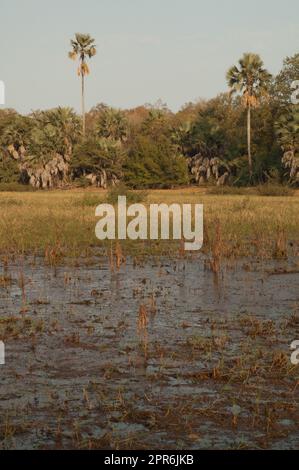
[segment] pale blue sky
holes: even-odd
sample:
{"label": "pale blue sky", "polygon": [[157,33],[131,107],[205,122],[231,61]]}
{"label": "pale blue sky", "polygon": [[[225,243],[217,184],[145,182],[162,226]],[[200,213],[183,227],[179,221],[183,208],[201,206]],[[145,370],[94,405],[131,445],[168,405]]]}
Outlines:
{"label": "pale blue sky", "polygon": [[268,69],[274,74],[281,68],[283,57],[298,52],[299,10],[298,0],[90,0],[1,0],[0,11],[1,24],[0,33],[0,55],[1,59],[0,78],[6,85],[6,106],[14,108],[21,112],[52,107],[59,105],[80,108],[79,84],[75,64],[68,59],[69,41],[75,32],[90,33],[95,39],[98,46],[98,54],[91,62],[91,74],[87,81],[87,108],[101,102],[123,108],[132,107],[161,98],[175,111],[185,103],[198,98],[209,98],[226,89],[225,76],[226,70],[239,59],[243,52],[251,51],[260,53]]}

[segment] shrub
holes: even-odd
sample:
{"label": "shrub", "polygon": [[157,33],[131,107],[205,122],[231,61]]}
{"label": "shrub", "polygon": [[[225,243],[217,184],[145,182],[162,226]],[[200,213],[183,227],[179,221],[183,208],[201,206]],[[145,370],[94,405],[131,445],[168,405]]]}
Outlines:
{"label": "shrub", "polygon": [[117,142],[112,141],[108,139],[97,139],[92,137],[87,139],[82,143],[79,144],[75,147],[71,163],[71,168],[75,178],[79,178],[88,173],[94,173],[96,174],[100,171],[105,170],[109,176],[113,174],[120,178],[122,174],[122,166],[125,158],[125,154],[120,144]]}
{"label": "shrub", "polygon": [[178,154],[167,138],[161,138],[156,142],[150,137],[141,136],[137,138],[130,149],[125,168],[125,181],[131,188],[170,188],[181,185],[188,184],[189,180],[186,159]]}
{"label": "shrub", "polygon": [[294,192],[291,188],[285,185],[274,184],[272,183],[267,183],[263,185],[259,185],[257,188],[258,193],[262,196],[293,196]]}
{"label": "shrub", "polygon": [[88,179],[84,176],[80,176],[80,177],[74,179],[74,185],[77,187],[82,188],[86,188],[90,186],[90,183]]}
{"label": "shrub", "polygon": [[34,191],[34,188],[30,185],[21,184],[16,182],[4,183],[1,182],[0,185],[0,192],[27,192]]}
{"label": "shrub", "polygon": [[145,201],[147,197],[148,193],[147,192],[143,190],[139,191],[133,191],[128,188],[125,184],[122,183],[118,185],[110,188],[107,194],[106,201],[111,204],[116,204],[118,201],[118,197],[121,196],[126,196],[128,204],[129,203],[141,203]]}
{"label": "shrub", "polygon": [[232,186],[213,186],[215,187],[210,187],[207,192],[208,194],[215,195],[247,195],[250,193],[249,192],[246,188],[242,187]]}
{"label": "shrub", "polygon": [[272,183],[268,182],[270,183],[261,184],[255,187],[251,187],[247,188],[243,187],[233,186],[212,187],[208,189],[208,194],[215,195],[246,195],[275,196],[291,196],[295,193],[290,187],[276,183]]}

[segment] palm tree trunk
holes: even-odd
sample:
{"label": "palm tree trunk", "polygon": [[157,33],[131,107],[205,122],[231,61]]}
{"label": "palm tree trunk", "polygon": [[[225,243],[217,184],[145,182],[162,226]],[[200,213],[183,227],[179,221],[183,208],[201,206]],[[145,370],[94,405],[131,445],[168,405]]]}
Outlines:
{"label": "palm tree trunk", "polygon": [[249,103],[247,111],[247,137],[248,155],[248,159],[249,169],[250,181],[252,178],[253,171],[252,164],[251,145],[251,107]]}
{"label": "palm tree trunk", "polygon": [[83,136],[85,136],[85,95],[85,88],[84,77],[84,73],[81,73],[81,97],[82,115],[82,126]]}

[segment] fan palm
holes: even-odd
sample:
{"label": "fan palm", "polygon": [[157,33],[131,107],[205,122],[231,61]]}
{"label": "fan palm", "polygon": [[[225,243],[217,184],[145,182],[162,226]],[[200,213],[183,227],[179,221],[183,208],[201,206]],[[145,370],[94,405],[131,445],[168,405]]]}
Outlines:
{"label": "fan palm", "polygon": [[247,137],[248,157],[248,161],[250,178],[252,178],[253,168],[252,164],[251,143],[251,109],[257,107],[262,96],[266,96],[271,77],[268,71],[264,68],[263,63],[259,55],[251,53],[245,53],[239,61],[238,66],[234,66],[229,69],[226,76],[228,85],[231,89],[231,93],[241,93],[242,97],[243,103],[247,110]]}
{"label": "fan palm", "polygon": [[117,109],[109,108],[105,108],[101,113],[98,120],[97,124],[97,128],[99,136],[112,139],[113,140],[118,140],[123,142],[126,140],[128,133],[128,123],[124,113]]}
{"label": "fan palm", "polygon": [[299,148],[299,105],[294,105],[289,108],[285,113],[281,115],[277,122],[275,124],[276,133],[278,137],[279,142],[284,150],[286,151],[290,150],[296,152]]}
{"label": "fan palm", "polygon": [[32,116],[34,119],[35,127],[31,136],[31,144],[40,146],[39,154],[46,148],[48,152],[52,147],[52,150],[63,155],[71,153],[72,146],[77,142],[80,131],[80,120],[74,111],[70,108],[64,108],[58,107],[51,110],[35,112]]}
{"label": "fan palm", "polygon": [[173,142],[177,145],[178,149],[183,155],[187,154],[187,148],[190,147],[190,140],[192,129],[192,125],[190,121],[186,121],[178,126],[173,128],[171,135]]}
{"label": "fan palm", "polygon": [[75,33],[75,40],[71,40],[72,49],[69,53],[69,57],[73,60],[79,59],[78,74],[81,78],[81,92],[82,114],[82,121],[83,135],[85,135],[85,76],[89,74],[89,68],[87,63],[87,59],[93,57],[96,53],[96,47],[94,43],[94,39],[88,34]]}

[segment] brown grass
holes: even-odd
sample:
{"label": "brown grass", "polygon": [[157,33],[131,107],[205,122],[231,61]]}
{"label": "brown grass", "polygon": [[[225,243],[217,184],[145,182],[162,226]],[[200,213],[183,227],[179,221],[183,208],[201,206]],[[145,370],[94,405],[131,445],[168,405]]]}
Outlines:
{"label": "brown grass", "polygon": [[[105,200],[106,192],[102,190],[71,190],[69,191],[34,192],[28,193],[0,193],[1,210],[0,231],[0,255],[5,256],[25,254],[43,254],[47,264],[54,266],[61,262],[65,257],[92,256],[96,251],[111,254],[111,268],[120,266],[126,255],[141,256],[148,254],[182,256],[182,241],[123,241],[116,245],[97,240],[94,232],[96,223],[95,210],[96,205]],[[176,190],[160,190],[152,191],[148,194],[147,203],[204,203],[204,219],[205,241],[202,251],[206,253],[213,251],[213,244],[217,236],[217,231],[221,231],[223,243],[223,254],[232,253],[236,256],[259,255],[273,257],[284,255],[292,248],[291,252],[298,253],[299,227],[299,198],[297,193],[292,197],[266,197],[254,195],[209,195],[204,188],[185,188]]]}

